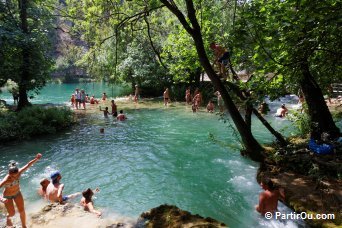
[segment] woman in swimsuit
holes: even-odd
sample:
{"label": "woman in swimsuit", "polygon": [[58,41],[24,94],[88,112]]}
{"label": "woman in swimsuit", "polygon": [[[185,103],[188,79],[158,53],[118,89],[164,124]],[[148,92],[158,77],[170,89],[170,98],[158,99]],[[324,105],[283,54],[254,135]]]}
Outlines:
{"label": "woman in swimsuit", "polygon": [[23,167],[19,169],[13,160],[9,165],[9,172],[5,177],[0,183],[0,188],[4,187],[3,195],[5,206],[7,210],[7,220],[6,222],[7,226],[13,226],[11,219],[11,217],[15,215],[14,201],[17,206],[19,212],[22,225],[23,228],[26,228],[26,216],[24,206],[24,200],[22,194],[20,190],[19,182],[21,174],[27,170],[31,166],[43,156],[39,152],[35,158],[29,162]]}

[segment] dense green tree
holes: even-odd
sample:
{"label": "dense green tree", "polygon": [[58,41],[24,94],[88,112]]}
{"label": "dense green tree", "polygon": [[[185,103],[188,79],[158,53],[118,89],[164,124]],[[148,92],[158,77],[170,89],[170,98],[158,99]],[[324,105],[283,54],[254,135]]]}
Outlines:
{"label": "dense green tree", "polygon": [[41,7],[42,1],[30,1],[26,0],[14,1],[5,0],[0,2],[0,57],[0,77],[2,81],[6,81],[10,79],[18,84],[19,96],[18,111],[29,104],[27,92],[31,90],[39,90],[46,82],[49,76],[49,72],[52,63],[48,50],[48,41],[49,27],[52,21],[46,16],[50,13],[46,8]]}
{"label": "dense green tree", "polygon": [[339,26],[341,2],[337,1],[299,1],[295,0],[283,1],[271,1],[255,0],[245,4],[241,9],[232,41],[238,61],[250,66],[254,72],[254,77],[249,86],[254,85],[254,89],[262,95],[269,94],[275,98],[289,92],[296,93],[300,87],[304,95],[311,121],[318,123],[321,130],[329,133],[333,136],[339,136],[339,130],[334,123],[323,96],[322,89],[325,90],[330,83],[341,81],[341,53],[342,48],[341,35],[341,27]]}

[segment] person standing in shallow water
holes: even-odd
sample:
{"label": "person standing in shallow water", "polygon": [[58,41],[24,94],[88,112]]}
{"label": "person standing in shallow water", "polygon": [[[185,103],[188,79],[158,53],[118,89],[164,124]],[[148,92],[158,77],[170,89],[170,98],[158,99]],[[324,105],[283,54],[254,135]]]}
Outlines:
{"label": "person standing in shallow water", "polygon": [[273,213],[278,210],[277,209],[278,203],[278,199],[285,199],[285,197],[283,189],[278,189],[274,184],[271,179],[263,179],[261,182],[261,186],[264,190],[264,192],[260,193],[259,198],[259,204],[255,206],[256,211],[260,213],[261,215],[265,215],[268,212]]}
{"label": "person standing in shallow water", "polygon": [[139,98],[139,89],[138,85],[135,85],[135,89],[134,102],[137,103]]}
{"label": "person standing in shallow water", "polygon": [[169,103],[170,98],[169,94],[169,90],[170,89],[166,88],[163,94],[164,100],[164,104],[166,107]]}
{"label": "person standing in shallow water", "polygon": [[26,228],[26,215],[24,205],[24,200],[21,192],[19,183],[21,174],[24,172],[42,157],[42,156],[39,152],[34,159],[29,162],[23,167],[19,169],[14,161],[9,164],[9,168],[8,173],[5,177],[0,183],[0,187],[4,187],[3,196],[5,205],[7,212],[6,226],[13,226],[11,219],[15,214],[14,201],[19,211],[22,227]]}
{"label": "person standing in shallow water", "polygon": [[111,100],[112,113],[111,114],[115,117],[117,117],[118,113],[117,115],[117,105],[116,105],[114,100]]}

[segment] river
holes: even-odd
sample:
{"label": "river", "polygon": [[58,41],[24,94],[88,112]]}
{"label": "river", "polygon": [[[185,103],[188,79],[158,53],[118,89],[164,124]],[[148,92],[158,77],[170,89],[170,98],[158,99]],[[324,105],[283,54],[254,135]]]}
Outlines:
{"label": "river", "polygon": [[[136,218],[143,212],[164,203],[173,204],[192,213],[214,218],[227,224],[231,227],[295,227],[299,225],[292,221],[267,221],[254,210],[261,189],[255,179],[258,164],[241,156],[239,152],[240,145],[229,123],[224,123],[217,115],[204,112],[192,113],[191,108],[181,103],[177,103],[167,108],[158,103],[150,108],[139,108],[127,110],[128,121],[118,122],[110,118],[106,120],[101,112],[86,116],[87,120],[67,131],[51,136],[20,142],[13,142],[0,146],[1,155],[0,160],[0,177],[6,176],[8,160],[15,160],[22,166],[40,152],[44,157],[25,173],[21,179],[21,186],[27,208],[40,200],[36,193],[40,178],[48,177],[52,171],[60,170],[65,188],[65,194],[81,191],[89,187],[99,187],[101,191],[96,196],[95,205],[104,211],[105,216]],[[65,103],[77,85],[63,84],[59,85],[48,85],[36,99],[41,103]],[[275,140],[258,121],[253,118],[253,132],[262,144]],[[290,124],[285,120],[277,120],[271,116],[267,117],[278,130]],[[97,94],[106,91],[110,95],[109,88],[99,87]],[[280,211],[291,211],[283,205],[279,204]],[[99,128],[105,128],[105,134],[99,134]],[[0,99],[6,98],[4,94],[0,94]],[[208,135],[213,135],[214,141]]]}

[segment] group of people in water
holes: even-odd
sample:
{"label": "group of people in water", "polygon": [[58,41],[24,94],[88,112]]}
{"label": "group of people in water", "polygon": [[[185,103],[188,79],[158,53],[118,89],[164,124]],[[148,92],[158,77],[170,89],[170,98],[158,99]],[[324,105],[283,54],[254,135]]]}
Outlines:
{"label": "group of people in water", "polygon": [[[39,152],[32,161],[30,161],[20,169],[15,161],[11,161],[8,167],[8,173],[3,179],[0,183],[0,188],[4,188],[3,194],[0,198],[0,201],[4,204],[7,211],[6,220],[6,226],[11,227],[14,226],[11,219],[15,214],[15,209],[14,204],[16,204],[20,217],[21,223],[23,228],[26,228],[26,214],[24,204],[24,199],[20,187],[20,178],[22,174],[26,171],[43,156]],[[65,196],[63,194],[64,184],[60,183],[62,177],[60,172],[56,171],[50,175],[51,181],[47,179],[43,179],[40,183],[41,186],[38,190],[38,194],[50,202],[64,203],[70,199],[81,195],[83,196],[80,201],[80,204],[83,206],[84,210],[89,211],[98,215],[101,216],[101,212],[94,209],[92,198],[94,192],[99,192],[98,188],[94,190],[87,189],[81,193],[76,193],[71,195]]]}
{"label": "group of people in water", "polygon": [[[97,100],[93,94],[90,98],[85,92],[83,89],[79,90],[80,89],[76,88],[75,93],[71,95],[71,100],[70,98],[71,106],[76,109],[80,109],[83,104],[83,106],[84,111],[86,108],[86,103],[88,103],[92,105],[99,104],[99,100]],[[127,119],[126,115],[123,112],[123,110],[117,111],[117,105],[114,100],[115,99],[111,100],[111,112],[110,112],[108,107],[105,107],[103,110],[101,106],[99,107],[101,112],[102,111],[106,119],[110,114],[118,120],[122,121]],[[106,102],[107,98],[107,94],[104,92],[101,98],[102,102]],[[136,92],[138,95],[139,91],[137,85],[136,88]],[[134,99],[138,101],[138,96]]]}

